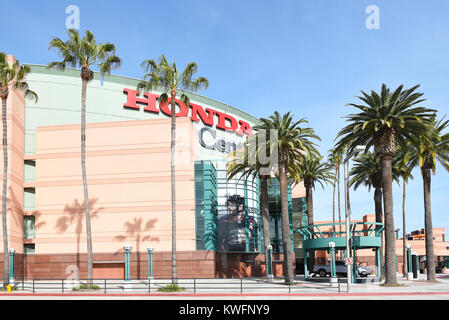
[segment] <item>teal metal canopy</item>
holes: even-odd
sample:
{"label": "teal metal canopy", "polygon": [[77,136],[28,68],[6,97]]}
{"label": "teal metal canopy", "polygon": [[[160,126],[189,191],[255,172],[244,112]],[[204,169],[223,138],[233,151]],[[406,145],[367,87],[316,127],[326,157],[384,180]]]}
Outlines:
{"label": "teal metal canopy", "polygon": [[[296,229],[295,232],[301,234],[303,237],[303,248],[306,250],[329,250],[329,242],[334,242],[336,250],[341,250],[346,249],[346,238],[345,223],[328,223],[324,224],[307,225]],[[349,229],[352,240],[353,247],[356,249],[377,248],[381,247],[381,240],[380,235],[384,228],[383,223],[369,222],[352,222]],[[329,229],[329,228],[336,231],[323,231]],[[343,226],[340,232],[338,226]]]}
{"label": "teal metal canopy", "polygon": [[[303,238],[303,248],[305,252],[304,259],[304,263],[305,277],[308,278],[307,262],[308,252],[318,250],[329,250],[331,241],[335,244],[334,250],[341,250],[346,251],[346,224],[341,223],[331,223],[308,225],[298,228],[294,232],[301,234]],[[356,251],[360,249],[367,249],[371,248],[376,251],[378,276],[380,277],[380,262],[379,249],[381,246],[381,234],[384,229],[384,224],[375,222],[351,222],[349,225],[349,232],[351,239],[351,245],[352,257],[354,258],[353,269],[353,279],[355,279],[355,267]],[[345,256],[349,257],[351,254],[350,252],[345,252]]]}

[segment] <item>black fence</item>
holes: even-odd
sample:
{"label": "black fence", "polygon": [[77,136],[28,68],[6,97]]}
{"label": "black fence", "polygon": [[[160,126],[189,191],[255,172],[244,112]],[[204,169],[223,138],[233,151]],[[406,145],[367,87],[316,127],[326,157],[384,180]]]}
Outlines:
{"label": "black fence", "polygon": [[132,279],[127,281],[115,279],[95,279],[91,280],[83,279],[78,280],[56,279],[16,279],[12,285],[12,293],[32,293],[65,294],[73,293],[106,294],[156,294],[167,293],[200,294],[263,294],[267,293],[280,294],[288,294],[314,292],[318,290],[322,292],[335,293],[346,292],[346,279],[340,279],[332,286],[329,281],[300,281],[293,284],[285,284],[282,279],[276,279],[270,282],[265,279],[242,278],[222,279],[212,279],[195,278],[191,279],[178,279],[176,288],[173,284],[172,279]]}

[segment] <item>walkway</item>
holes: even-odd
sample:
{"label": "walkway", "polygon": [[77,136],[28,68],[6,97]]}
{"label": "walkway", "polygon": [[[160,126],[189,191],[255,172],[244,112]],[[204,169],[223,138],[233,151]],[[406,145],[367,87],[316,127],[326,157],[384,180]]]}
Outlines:
{"label": "walkway", "polygon": [[27,289],[22,291],[19,284],[17,290],[12,293],[0,293],[0,300],[11,299],[123,299],[187,299],[192,300],[199,299],[224,300],[229,299],[236,300],[270,300],[277,299],[281,300],[304,299],[349,300],[366,300],[371,299],[378,300],[389,299],[412,300],[416,299],[449,300],[449,275],[438,275],[438,283],[428,283],[424,275],[420,275],[419,279],[411,281],[398,277],[399,286],[392,287],[383,286],[377,283],[352,284],[352,289],[350,293],[346,292],[347,283],[340,283],[340,287],[331,287],[329,282],[307,281],[302,277],[296,278],[296,284],[291,286],[284,285],[282,280],[275,280],[272,284],[262,279],[180,279],[179,286],[184,287],[184,291],[176,293],[166,293],[157,290],[171,282],[167,280],[152,280],[148,291],[148,281],[134,281],[126,285],[118,285],[109,284],[105,295],[104,288],[100,286],[100,290],[87,292],[79,291],[73,291],[66,286],[63,291],[60,282],[56,281],[35,282],[35,293]]}

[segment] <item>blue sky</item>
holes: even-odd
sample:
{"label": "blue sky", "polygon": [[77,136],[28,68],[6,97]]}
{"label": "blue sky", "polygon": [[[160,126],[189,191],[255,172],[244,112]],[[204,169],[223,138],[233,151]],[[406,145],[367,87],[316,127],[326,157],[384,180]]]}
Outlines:
{"label": "blue sky", "polygon": [[[23,63],[45,64],[56,59],[55,53],[47,50],[50,39],[55,36],[65,39],[66,6],[74,4],[80,8],[80,31],[92,30],[100,42],[113,42],[117,48],[117,53],[123,60],[123,66],[115,74],[139,78],[144,74],[139,65],[146,58],[158,58],[163,52],[170,61],[176,61],[179,66],[194,60],[199,64],[198,74],[207,77],[211,83],[209,89],[201,94],[244,110],[257,117],[267,117],[276,110],[282,113],[292,111],[298,119],[305,117],[321,138],[320,151],[326,155],[337,133],[344,125],[344,116],[354,111],[347,103],[355,102],[360,90],[379,90],[383,82],[393,89],[403,83],[407,88],[419,83],[426,99],[424,106],[438,109],[440,116],[448,114],[449,88],[449,2],[445,0],[353,0],[261,1],[247,0],[205,1],[201,0],[181,1],[124,1],[120,0],[86,1],[10,1],[0,0],[2,13],[0,41],[0,51],[15,55]],[[449,188],[449,174],[439,167],[432,181],[432,211],[434,227],[444,227],[449,230],[447,203]],[[424,227],[422,181],[419,171],[415,170],[415,180],[407,186],[407,232]],[[353,218],[361,218],[364,213],[374,213],[373,193],[362,188],[350,194]],[[314,196],[315,220],[330,220],[332,213],[332,187],[322,190],[318,186]],[[368,30],[364,22],[369,16],[364,10],[370,5],[376,5],[380,11],[380,30]],[[395,225],[402,228],[402,195],[400,186],[395,186],[394,207]]]}

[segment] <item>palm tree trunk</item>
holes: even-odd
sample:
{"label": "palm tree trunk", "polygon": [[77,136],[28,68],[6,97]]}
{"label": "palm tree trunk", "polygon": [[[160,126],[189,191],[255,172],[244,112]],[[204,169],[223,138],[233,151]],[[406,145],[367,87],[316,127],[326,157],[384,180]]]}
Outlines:
{"label": "palm tree trunk", "polygon": [[425,219],[425,239],[426,255],[427,277],[427,281],[436,281],[435,268],[435,260],[433,244],[433,231],[432,226],[431,203],[431,169],[423,169],[422,172],[423,179],[424,197]]}
{"label": "palm tree trunk", "polygon": [[6,287],[9,283],[9,250],[8,245],[7,222],[7,176],[8,162],[7,139],[7,111],[6,98],[2,97],[2,114],[3,136],[3,179],[2,202],[2,227],[3,233],[4,255],[4,286]]}
{"label": "palm tree trunk", "polygon": [[292,252],[290,229],[290,226],[288,202],[288,192],[287,169],[287,160],[282,161],[282,159],[286,159],[286,155],[280,155],[279,167],[281,202],[281,208],[282,216],[281,220],[282,224],[282,239],[283,243],[284,265],[284,269],[285,283],[293,283]]}
{"label": "palm tree trunk", "polygon": [[[307,207],[308,219],[308,225],[311,226],[314,224],[313,209],[313,194],[312,183],[309,181],[304,180],[304,184],[305,182],[306,194]],[[308,265],[308,270],[312,271],[315,263],[315,252],[316,251],[312,250],[309,252]],[[310,232],[314,232],[313,228],[309,228]]]}
{"label": "palm tree trunk", "polygon": [[176,95],[176,89],[172,89],[171,94],[171,191],[172,229],[172,283],[177,285],[177,271],[176,248],[176,208],[175,177],[175,151],[176,129],[176,107],[175,103]]}
{"label": "palm tree trunk", "polygon": [[406,277],[407,275],[407,262],[406,243],[406,216],[405,211],[406,191],[406,181],[407,180],[403,179],[403,199],[402,203],[403,225],[403,270],[403,276]]}
{"label": "palm tree trunk", "polygon": [[[374,196],[375,210],[375,214],[376,222],[379,223],[383,223],[383,219],[382,200],[382,188],[375,188]],[[380,260],[379,264],[381,267],[381,277],[384,277],[384,255],[383,248],[384,238],[384,234],[383,232],[380,234],[381,238],[381,245],[379,249],[379,256]]]}
{"label": "palm tree trunk", "polygon": [[[267,182],[269,176],[261,175],[259,176],[260,182],[260,206],[262,223],[264,243],[264,252],[266,252],[267,248],[271,243],[269,223],[270,223],[269,211],[268,196],[268,187]],[[266,274],[268,271],[268,267],[266,264]],[[267,261],[267,258],[264,259]]]}
{"label": "palm tree trunk", "polygon": [[381,167],[382,175],[383,195],[384,208],[385,224],[385,284],[397,284],[396,269],[396,241],[394,228],[393,205],[392,182],[392,157],[389,155],[385,155],[381,157]]}
{"label": "palm tree trunk", "polygon": [[87,247],[87,275],[88,283],[90,284],[93,277],[93,264],[92,243],[91,224],[90,211],[88,191],[87,181],[86,166],[86,103],[87,85],[87,81],[83,78],[82,85],[82,99],[81,122],[81,163],[83,184],[84,198],[85,209],[86,223]]}
{"label": "palm tree trunk", "polygon": [[[335,233],[336,230],[335,225],[336,221],[335,216],[335,198],[336,190],[336,186],[334,183],[333,188],[333,193],[332,197],[333,201],[332,208],[333,224],[333,232]],[[335,170],[335,177],[337,174],[337,167]]]}
{"label": "palm tree trunk", "polygon": [[271,244],[270,237],[270,231],[269,224],[270,220],[269,215],[268,192],[268,186],[267,184],[268,176],[261,175],[259,178],[260,180],[260,206],[262,222],[263,233],[264,243],[264,250],[266,250],[267,246]]}
{"label": "palm tree trunk", "polygon": [[[338,209],[339,223],[343,222],[342,221],[341,216],[341,204],[340,185],[340,165],[338,165],[337,174],[337,193],[338,205]],[[342,234],[342,226],[343,225],[339,224],[339,231],[340,237]],[[340,252],[340,259],[343,260],[343,250],[339,250]]]}

